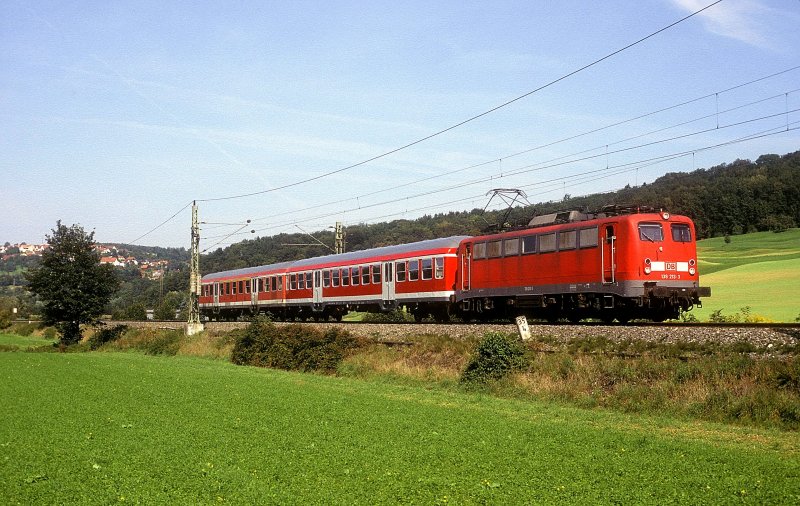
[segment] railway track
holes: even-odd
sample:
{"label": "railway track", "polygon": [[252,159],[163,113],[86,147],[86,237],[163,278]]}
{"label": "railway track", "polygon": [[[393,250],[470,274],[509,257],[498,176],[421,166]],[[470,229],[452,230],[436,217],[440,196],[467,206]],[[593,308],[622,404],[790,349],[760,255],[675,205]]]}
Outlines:
{"label": "railway track", "polygon": [[[681,342],[707,342],[726,343],[747,342],[757,347],[790,346],[800,343],[800,323],[666,323],[604,324],[589,322],[578,324],[559,323],[553,324],[540,324],[533,321],[529,328],[533,339],[539,338],[556,339],[566,341],[577,338],[602,337],[614,341],[639,340],[668,343]],[[356,322],[345,323],[323,322],[307,322],[302,324],[324,327],[342,327],[357,335],[379,340],[393,340],[426,335],[445,335],[456,339],[478,337],[490,332],[516,333],[516,325],[509,323],[378,323]],[[168,328],[179,329],[185,327],[185,322],[169,321],[150,321],[144,322],[106,321],[108,325],[123,324],[133,327]],[[206,330],[213,332],[225,331],[245,327],[249,322],[205,322]],[[289,323],[276,322],[277,326]]]}

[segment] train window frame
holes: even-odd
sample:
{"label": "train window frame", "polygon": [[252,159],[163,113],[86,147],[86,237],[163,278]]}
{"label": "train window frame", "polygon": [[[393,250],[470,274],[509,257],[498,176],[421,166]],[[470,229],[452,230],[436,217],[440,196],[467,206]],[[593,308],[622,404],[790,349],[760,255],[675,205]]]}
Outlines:
{"label": "train window frame", "polygon": [[340,272],[338,268],[336,269],[332,269],[331,272],[332,287],[336,288],[340,286]]}
{"label": "train window frame", "polygon": [[369,265],[365,265],[360,267],[361,273],[361,283],[362,285],[366,285],[370,284],[371,278],[370,271],[370,267]]}
{"label": "train window frame", "polygon": [[341,286],[343,287],[350,286],[350,269],[349,267],[345,267],[341,269]]}
{"label": "train window frame", "polygon": [[537,244],[539,253],[548,253],[557,251],[557,247],[558,243],[556,235],[556,232],[551,232],[538,235]]}
{"label": "train window frame", "polygon": [[381,265],[379,264],[374,264],[371,266],[372,274],[372,283],[375,284],[380,284],[381,282]]}
{"label": "train window frame", "polygon": [[350,272],[351,286],[357,286],[361,284],[360,273],[359,267],[351,267]]}
{"label": "train window frame", "polygon": [[331,274],[330,270],[324,270],[322,274],[322,283],[324,288],[327,288],[331,286]]}
{"label": "train window frame", "polygon": [[305,273],[305,286],[308,290],[313,288],[313,271],[309,271]]}
{"label": "train window frame", "polygon": [[[538,237],[535,233],[531,235],[527,235],[522,237],[521,246],[521,253],[524,255],[534,254],[538,252]],[[527,247],[530,246],[530,248]]]}
{"label": "train window frame", "polygon": [[578,237],[576,228],[571,230],[564,230],[558,231],[557,237],[558,247],[558,251],[564,251],[573,250],[577,248],[577,237]]}
{"label": "train window frame", "polygon": [[251,279],[249,279],[244,282],[245,292],[246,294],[250,294],[251,292],[251,285],[252,283]]}
{"label": "train window frame", "polygon": [[486,258],[486,251],[487,251],[485,242],[474,242],[472,250],[472,260],[481,260]]}
{"label": "train window frame", "polygon": [[234,281],[234,282],[231,283],[231,295],[237,295],[237,287],[238,283]]}
{"label": "train window frame", "polygon": [[673,242],[686,243],[691,243],[693,239],[692,237],[691,228],[688,224],[684,223],[674,223],[670,225],[670,229],[671,235]]}
{"label": "train window frame", "polygon": [[486,242],[486,252],[487,258],[493,259],[502,257],[502,253],[503,249],[502,244],[502,240],[494,240]]}
{"label": "train window frame", "polygon": [[406,261],[400,261],[395,263],[396,282],[406,282]]}
{"label": "train window frame", "polygon": [[578,234],[578,247],[582,249],[587,248],[597,247],[599,243],[599,231],[598,227],[592,227],[590,228],[585,228],[579,229]]}
{"label": "train window frame", "polygon": [[420,262],[421,280],[429,280],[433,279],[433,258],[429,257],[427,258],[423,258]]}
{"label": "train window frame", "polygon": [[438,257],[435,257],[434,262],[434,273],[435,279],[444,279],[445,258],[441,256]]}
{"label": "train window frame", "polygon": [[419,259],[408,260],[408,282],[414,282],[419,280]]}
{"label": "train window frame", "polygon": [[295,273],[291,273],[289,276],[289,290],[296,290],[297,288],[297,277]]}
{"label": "train window frame", "polygon": [[507,257],[511,256],[515,256],[519,255],[520,249],[520,237],[514,237],[512,238],[508,238],[503,241],[503,256]]}
{"label": "train window frame", "polygon": [[[663,227],[661,223],[653,222],[641,222],[638,224],[639,236],[640,240],[655,243],[663,242],[664,238]],[[656,231],[658,231],[658,235],[647,233]]]}

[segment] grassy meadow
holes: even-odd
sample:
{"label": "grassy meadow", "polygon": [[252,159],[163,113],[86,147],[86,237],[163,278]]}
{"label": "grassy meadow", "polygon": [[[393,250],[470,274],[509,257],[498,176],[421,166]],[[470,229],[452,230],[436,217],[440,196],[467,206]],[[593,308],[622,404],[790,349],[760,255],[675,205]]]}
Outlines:
{"label": "grassy meadow", "polygon": [[800,229],[792,229],[783,233],[761,232],[730,237],[730,244],[721,237],[698,241],[698,265],[701,276],[701,284],[712,288],[712,297],[703,300],[703,308],[696,308],[691,312],[700,320],[705,322],[714,311],[721,310],[723,315],[731,315],[740,312],[741,308],[749,306],[753,315],[761,316],[771,321],[784,322],[794,322],[800,315],[800,293],[797,289],[800,284]]}
{"label": "grassy meadow", "polygon": [[450,503],[711,503],[796,504],[800,499],[800,434],[581,409],[556,404],[495,398],[487,395],[376,380],[372,381],[235,366],[227,362],[182,356],[147,356],[139,353],[97,352],[93,353],[0,353],[2,413],[0,420],[0,500],[3,504],[158,503],[200,504],[205,503],[309,504]]}

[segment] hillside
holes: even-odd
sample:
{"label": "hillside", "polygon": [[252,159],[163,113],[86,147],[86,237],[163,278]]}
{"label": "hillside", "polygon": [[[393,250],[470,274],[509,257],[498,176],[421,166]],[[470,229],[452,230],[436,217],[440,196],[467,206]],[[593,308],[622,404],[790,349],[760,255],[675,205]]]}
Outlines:
{"label": "hillside", "polygon": [[699,320],[707,320],[714,311],[722,310],[722,316],[732,316],[737,313],[742,313],[742,308],[749,307],[752,315],[762,316],[772,321],[793,322],[800,314],[800,295],[796,289],[800,284],[800,229],[793,229],[782,233],[762,232],[730,237],[728,242],[723,238],[706,239],[698,243],[699,268],[701,275],[701,284],[712,287],[712,297],[704,300],[704,308],[692,311]]}
{"label": "hillside", "polygon": [[[539,203],[532,206],[515,208],[507,219],[512,226],[524,225],[534,216],[565,209],[597,209],[607,204],[618,203],[653,206],[692,217],[696,224],[699,238],[730,236],[751,232],[788,229],[800,225],[800,151],[784,155],[762,155],[754,162],[743,160],[686,173],[668,173],[651,183],[607,193],[565,199],[558,202]],[[500,212],[483,213],[479,208],[466,212],[451,212],[422,217],[415,220],[401,220],[367,225],[360,224],[346,227],[346,250],[351,251],[453,235],[474,235],[486,230],[500,219]],[[321,246],[283,246],[289,243],[306,243],[309,239],[301,234],[283,234],[244,241],[205,255],[201,260],[202,273],[298,259],[327,254],[328,250]],[[334,244],[333,232],[326,230],[312,234],[325,244]]]}

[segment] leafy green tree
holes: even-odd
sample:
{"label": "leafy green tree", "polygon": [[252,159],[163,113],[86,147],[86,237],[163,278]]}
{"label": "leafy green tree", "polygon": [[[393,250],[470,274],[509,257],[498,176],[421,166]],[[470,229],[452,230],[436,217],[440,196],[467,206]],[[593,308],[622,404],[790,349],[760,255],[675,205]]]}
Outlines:
{"label": "leafy green tree", "polygon": [[64,226],[59,220],[56,227],[46,239],[50,247],[43,253],[39,267],[29,270],[26,274],[30,291],[37,295],[42,304],[42,315],[44,324],[55,326],[59,333],[61,344],[68,345],[81,341],[80,324],[95,323],[119,285],[119,281],[110,265],[100,265],[99,256],[93,249],[94,241],[94,232],[87,234],[80,225]]}

